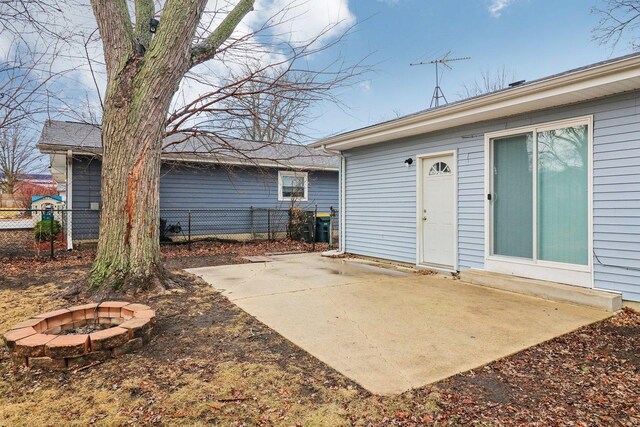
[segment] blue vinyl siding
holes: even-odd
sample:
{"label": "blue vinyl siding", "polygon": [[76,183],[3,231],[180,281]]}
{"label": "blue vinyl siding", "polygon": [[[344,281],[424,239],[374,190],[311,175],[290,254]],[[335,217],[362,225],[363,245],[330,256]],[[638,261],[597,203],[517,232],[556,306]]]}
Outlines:
{"label": "blue vinyl siding", "polygon": [[412,263],[416,263],[416,164],[407,169],[403,161],[411,156],[415,161],[416,155],[453,150],[457,151],[458,191],[458,264],[460,269],[484,268],[484,133],[589,115],[594,117],[593,221],[594,233],[594,277],[596,287],[622,292],[625,299],[640,300],[640,196],[640,92],[633,92],[583,103],[454,128],[414,137],[386,142],[346,151],[346,250],[352,253]]}
{"label": "blue vinyl siding", "polygon": [[[250,226],[243,227],[243,221],[250,224],[251,220],[248,210],[252,206],[256,208],[287,209],[291,207],[291,202],[278,201],[278,170],[271,169],[227,167],[218,165],[163,165],[161,172],[160,187],[160,207],[168,221],[186,223],[186,213],[170,213],[166,210],[226,209],[231,211],[226,214],[218,213],[217,222],[229,224],[224,233],[240,233],[249,231]],[[92,202],[100,202],[100,161],[86,157],[74,158],[73,169],[72,204],[74,209],[82,210],[89,209]],[[319,212],[329,212],[330,208],[338,209],[338,189],[339,183],[337,171],[308,171],[308,202],[297,202],[297,206],[311,210],[317,205]],[[97,237],[98,211],[74,212],[74,239],[93,238]],[[202,233],[211,234],[204,217],[199,225],[195,219],[192,228],[193,234],[198,234],[197,227],[204,227]],[[257,224],[266,223],[265,214],[255,211],[254,220]],[[220,216],[228,215],[228,222]],[[284,218],[278,218],[279,223],[283,223]],[[264,230],[254,229],[258,233]]]}
{"label": "blue vinyl siding", "polygon": [[414,159],[416,155],[457,149],[458,157],[458,250],[460,268],[481,268],[483,264],[483,197],[484,176],[483,137],[465,138],[444,134],[439,134],[401,140],[348,151],[345,155],[347,159],[346,186],[346,248],[348,252],[412,263],[416,262],[416,162],[409,168],[405,167],[404,160],[410,157]]}

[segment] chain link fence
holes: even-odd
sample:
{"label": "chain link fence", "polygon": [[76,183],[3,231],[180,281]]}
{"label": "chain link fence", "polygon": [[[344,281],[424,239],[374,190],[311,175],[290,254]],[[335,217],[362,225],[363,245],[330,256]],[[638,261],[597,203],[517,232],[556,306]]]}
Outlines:
{"label": "chain link fence", "polygon": [[[337,247],[338,227],[338,210],[331,208],[329,214],[318,214],[317,208],[313,210],[253,208],[241,209],[199,209],[195,210],[161,209],[160,216],[159,237],[161,244],[187,244],[190,249],[192,243],[200,241],[226,241],[245,242],[265,240],[273,241],[288,238],[314,243],[319,242],[329,243],[330,249]],[[52,208],[35,210],[15,209],[0,209],[0,258],[32,256],[46,256],[53,257],[58,252],[97,244],[99,230],[100,210],[58,209]]]}

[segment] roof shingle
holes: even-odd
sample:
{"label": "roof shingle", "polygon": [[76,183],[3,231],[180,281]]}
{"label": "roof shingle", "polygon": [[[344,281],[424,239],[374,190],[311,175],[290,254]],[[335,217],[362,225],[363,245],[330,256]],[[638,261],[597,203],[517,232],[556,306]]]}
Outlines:
{"label": "roof shingle", "polygon": [[[303,169],[338,169],[339,160],[337,156],[328,154],[320,150],[301,145],[287,144],[276,144],[235,139],[224,139],[205,136],[171,135],[164,140],[163,159],[190,162],[204,161],[225,164],[237,164],[263,166],[270,165]],[[37,147],[43,152],[51,152],[71,150],[78,153],[86,152],[93,155],[100,154],[102,148],[100,127],[85,123],[49,120],[45,124]]]}

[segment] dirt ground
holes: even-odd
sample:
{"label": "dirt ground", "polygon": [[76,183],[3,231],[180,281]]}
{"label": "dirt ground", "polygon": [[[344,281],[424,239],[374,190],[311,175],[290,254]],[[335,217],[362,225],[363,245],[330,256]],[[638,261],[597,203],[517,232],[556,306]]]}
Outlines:
{"label": "dirt ground", "polygon": [[[118,425],[333,425],[585,425],[640,425],[640,314],[627,309],[614,317],[448,380],[392,397],[373,396],[348,379],[302,351],[195,278],[184,275],[186,288],[138,299],[156,308],[158,320],[152,341],[141,350],[79,372],[51,373],[13,368],[5,349],[0,350],[0,426]],[[18,263],[0,277],[0,334],[15,323],[37,313],[77,302],[64,300],[60,292],[88,271],[87,256],[62,260],[30,266]],[[196,256],[185,257],[180,250],[164,254],[171,268],[244,262],[240,256],[284,251],[283,247],[252,245],[228,245],[223,248],[202,247]]]}
{"label": "dirt ground", "polygon": [[5,257],[28,256],[36,253],[36,246],[34,240],[34,233],[33,229],[16,230],[14,229],[0,229],[0,258]]}
{"label": "dirt ground", "polygon": [[[241,243],[205,241],[195,242],[191,245],[191,249],[185,244],[167,244],[161,246],[162,257],[167,267],[172,270],[201,267],[215,265],[241,263],[248,262],[240,257],[260,254],[294,252],[308,252],[314,250],[314,246],[303,242],[287,240],[279,240],[274,242],[265,241]],[[54,260],[50,259],[45,250],[39,257],[33,254],[14,254],[0,257],[1,274],[7,278],[29,272],[37,272],[52,271],[61,268],[89,266],[95,257],[95,245],[85,245],[72,251],[57,251]],[[320,252],[328,250],[328,243],[316,243],[315,251]]]}

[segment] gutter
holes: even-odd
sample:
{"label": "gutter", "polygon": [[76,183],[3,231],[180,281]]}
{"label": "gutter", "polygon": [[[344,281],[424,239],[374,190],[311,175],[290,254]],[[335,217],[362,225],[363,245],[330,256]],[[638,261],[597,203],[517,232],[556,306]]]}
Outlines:
{"label": "gutter", "polygon": [[[168,161],[202,163],[208,163],[225,165],[263,167],[270,167],[280,169],[309,170],[316,171],[320,171],[339,172],[339,167],[331,167],[307,165],[293,165],[285,164],[289,160],[275,161],[256,162],[236,160],[210,159],[201,156],[193,155],[182,155],[177,153],[175,154],[166,154],[161,156],[162,161]],[[66,146],[45,144],[41,143],[36,146],[42,154],[65,153],[71,152],[75,155],[94,156],[101,156],[101,149],[94,147],[77,150],[73,150]]]}
{"label": "gutter", "polygon": [[65,189],[65,200],[67,212],[67,250],[73,250],[73,201],[73,155],[72,150],[67,150],[65,158],[65,164],[66,168],[65,172],[66,176]]}

